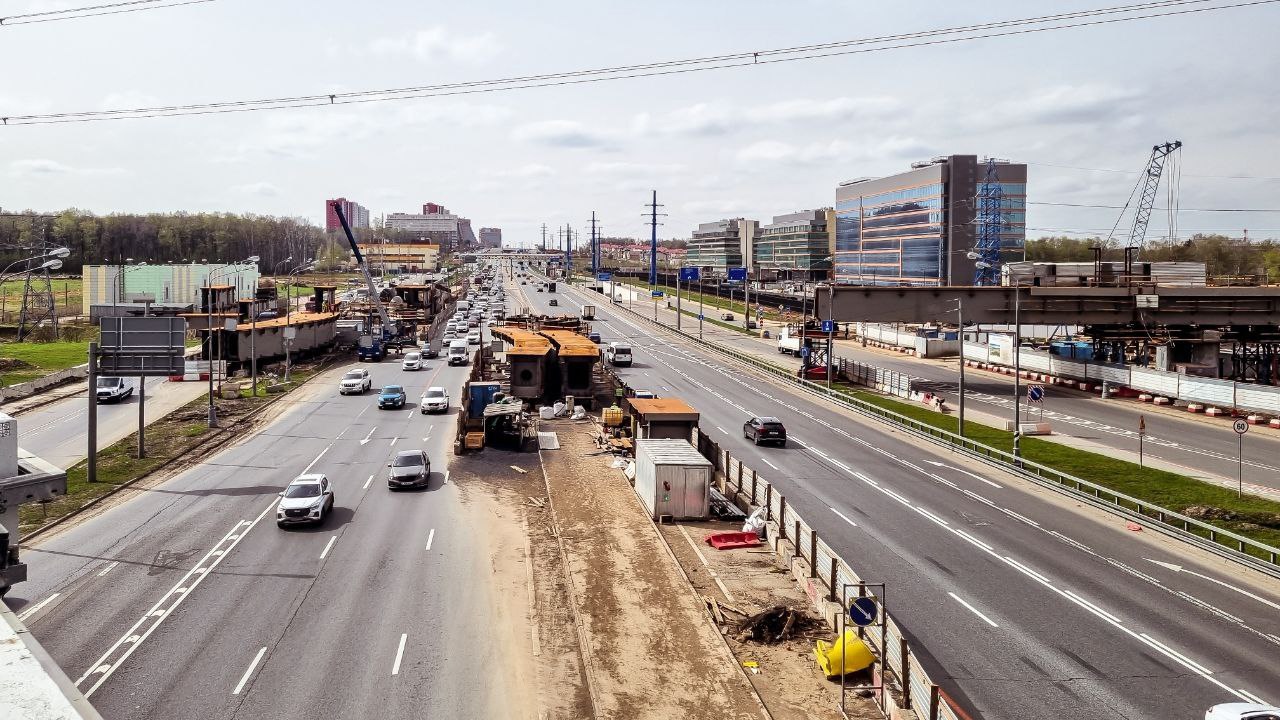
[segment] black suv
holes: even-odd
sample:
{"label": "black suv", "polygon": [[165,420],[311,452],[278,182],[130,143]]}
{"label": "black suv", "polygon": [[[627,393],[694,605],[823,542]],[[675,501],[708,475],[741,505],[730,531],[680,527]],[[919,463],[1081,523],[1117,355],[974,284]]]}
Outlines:
{"label": "black suv", "polygon": [[766,442],[776,442],[781,448],[786,446],[786,431],[784,426],[778,418],[772,417],[754,417],[743,425],[744,437],[752,440],[757,445]]}

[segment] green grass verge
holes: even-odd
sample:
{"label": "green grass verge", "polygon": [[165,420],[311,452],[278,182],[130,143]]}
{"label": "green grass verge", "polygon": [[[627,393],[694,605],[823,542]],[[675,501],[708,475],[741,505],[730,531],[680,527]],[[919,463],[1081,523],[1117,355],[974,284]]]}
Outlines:
{"label": "green grass verge", "polygon": [[4,365],[14,365],[13,369],[0,371],[0,385],[8,386],[36,379],[57,371],[87,363],[88,342],[71,342],[61,341],[48,343],[30,342],[8,342],[0,344],[0,359],[12,361]]}
{"label": "green grass verge", "polygon": [[[1280,502],[1249,495],[1237,497],[1236,491],[1179,474],[1149,467],[1035,437],[1023,437],[1019,444],[1024,458],[1146,502],[1185,514],[1188,508],[1212,508],[1216,518],[1204,520],[1219,527],[1273,546],[1280,546]],[[953,415],[943,415],[917,404],[900,401],[871,392],[837,385],[835,389],[844,394],[950,432],[958,432],[958,419]],[[1011,451],[1013,436],[1010,432],[970,421],[966,422],[965,437],[1001,450]]]}
{"label": "green grass verge", "polygon": [[[714,295],[704,293],[702,297],[703,304],[708,307],[745,314],[745,307],[743,301],[734,301]],[[773,309],[765,307],[763,313],[763,317],[768,320],[784,322],[786,318]],[[698,303],[698,293],[683,289],[679,292],[685,303]],[[632,278],[623,278],[619,282],[635,287],[649,289],[647,282],[640,282]],[[656,288],[661,290],[673,299],[676,295],[676,289],[669,286],[661,285]]]}

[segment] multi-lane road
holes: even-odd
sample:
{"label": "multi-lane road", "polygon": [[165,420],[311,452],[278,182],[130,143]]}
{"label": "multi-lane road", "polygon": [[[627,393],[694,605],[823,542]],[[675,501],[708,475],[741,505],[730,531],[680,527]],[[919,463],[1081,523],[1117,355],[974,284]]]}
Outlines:
{"label": "multi-lane road", "polygon": [[[537,313],[576,312],[584,302],[597,305],[595,327],[606,341],[625,340],[636,350],[636,365],[618,370],[629,384],[684,399],[701,413],[701,428],[776,485],[798,510],[863,577],[887,583],[890,609],[908,631],[929,672],[964,709],[988,717],[1049,718],[1076,717],[1199,718],[1209,704],[1261,697],[1275,702],[1280,673],[1272,660],[1280,650],[1280,591],[1276,583],[1169,540],[1125,529],[1124,522],[962,460],[784,387],[694,347],[584,290],[537,294],[524,285],[525,297]],[[754,414],[776,415],[786,423],[792,443],[785,449],[756,447],[742,437],[742,423]],[[549,308],[548,297],[557,297],[561,307]]]}
{"label": "multi-lane road", "polygon": [[[1124,399],[1103,400],[1079,391],[1050,387],[1044,404],[1033,408],[1023,403],[1024,418],[1044,419],[1052,424],[1054,432],[1082,446],[1114,451],[1137,458],[1139,416],[1146,418],[1145,455],[1192,476],[1234,480],[1237,475],[1237,438],[1228,421],[1155,410]],[[859,347],[855,342],[836,342],[835,356],[896,371],[925,381],[923,388],[944,396],[952,408],[957,407],[959,363],[918,360]],[[1244,439],[1244,482],[1280,491],[1280,434],[1266,428],[1257,428]],[[1013,419],[1013,378],[972,370],[966,374],[966,401],[969,408],[1007,419]],[[799,369],[799,359],[777,353],[777,341],[757,338],[704,322],[704,336],[735,349],[755,354],[782,365]],[[684,331],[697,331],[697,317],[683,317]],[[664,308],[658,310],[662,321],[674,324],[675,313]],[[624,294],[631,292],[619,285],[617,291]],[[651,311],[648,301],[644,303],[645,312]]]}
{"label": "multi-lane road", "polygon": [[[446,367],[441,359],[422,372],[406,372],[391,358],[370,368],[375,391],[359,396],[339,396],[336,383],[344,367],[317,377],[282,401],[288,405],[269,425],[229,449],[141,495],[25,551],[33,576],[6,599],[95,706],[107,718],[536,717],[527,665],[513,662],[528,634],[522,613],[525,594],[501,591],[494,578],[495,557],[483,531],[484,522],[448,480],[455,421],[452,415],[422,415],[416,402],[427,385],[446,385],[456,404],[468,367]],[[319,528],[279,529],[274,522],[276,495],[296,474],[324,472],[337,488],[333,515]],[[425,448],[433,462],[432,484],[426,491],[390,492],[386,486],[386,465],[397,450]],[[410,402],[404,410],[378,410],[375,389],[386,383],[405,384]]]}

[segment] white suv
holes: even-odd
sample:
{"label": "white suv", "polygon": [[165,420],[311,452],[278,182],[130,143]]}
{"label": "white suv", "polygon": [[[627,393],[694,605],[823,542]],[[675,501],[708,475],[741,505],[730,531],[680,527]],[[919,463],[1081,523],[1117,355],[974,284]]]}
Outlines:
{"label": "white suv", "polygon": [[280,498],[277,508],[277,524],[282,527],[291,524],[322,524],[334,505],[334,493],[329,479],[324,474],[305,474],[297,477],[279,494]]}
{"label": "white suv", "polygon": [[362,394],[371,388],[371,377],[369,371],[364,369],[356,369],[348,372],[344,375],[340,382],[340,394],[344,395],[351,394]]}
{"label": "white suv", "polygon": [[445,388],[438,386],[433,386],[428,388],[420,398],[420,407],[423,414],[434,412],[443,412],[448,410],[449,404],[449,396]]}

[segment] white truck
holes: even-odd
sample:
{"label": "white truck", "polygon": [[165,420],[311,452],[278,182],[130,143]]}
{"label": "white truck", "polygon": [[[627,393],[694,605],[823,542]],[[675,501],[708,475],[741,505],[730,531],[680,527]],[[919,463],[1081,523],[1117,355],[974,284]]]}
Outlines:
{"label": "white truck", "polygon": [[129,380],[119,377],[98,377],[95,395],[98,403],[106,403],[122,401],[130,396],[133,391],[133,385]]}
{"label": "white truck", "polygon": [[787,325],[778,336],[778,352],[795,355],[799,356],[803,341],[802,335],[798,333],[800,329],[793,325]]}
{"label": "white truck", "polygon": [[455,339],[450,342],[447,354],[447,361],[449,366],[458,365],[466,365],[468,361],[468,354],[469,352],[467,339]]}

